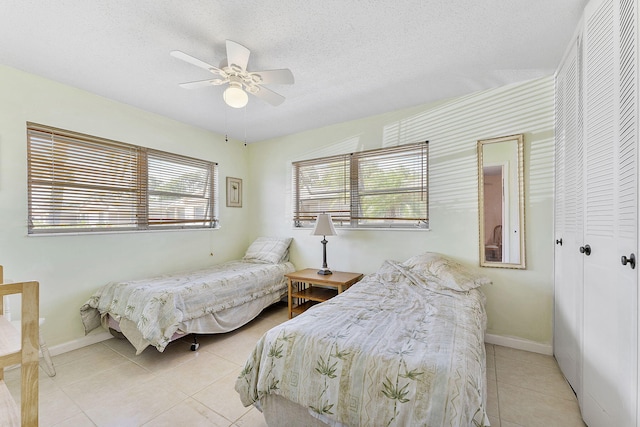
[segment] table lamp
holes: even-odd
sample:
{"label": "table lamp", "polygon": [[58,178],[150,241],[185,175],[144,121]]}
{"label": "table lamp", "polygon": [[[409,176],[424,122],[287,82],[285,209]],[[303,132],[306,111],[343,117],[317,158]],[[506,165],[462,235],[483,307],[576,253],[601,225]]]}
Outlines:
{"label": "table lamp", "polygon": [[335,228],[334,228],[330,214],[323,213],[318,215],[314,229],[311,235],[322,235],[323,239],[321,242],[323,246],[323,264],[321,269],[317,273],[321,275],[329,275],[333,273],[327,268],[326,247],[327,242],[326,237],[328,235],[337,235]]}

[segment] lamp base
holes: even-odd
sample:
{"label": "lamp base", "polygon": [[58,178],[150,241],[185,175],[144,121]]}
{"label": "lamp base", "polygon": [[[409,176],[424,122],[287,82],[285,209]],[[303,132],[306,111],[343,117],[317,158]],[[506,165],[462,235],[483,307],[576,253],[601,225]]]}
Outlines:
{"label": "lamp base", "polygon": [[317,274],[322,275],[330,275],[333,273],[327,268],[321,268],[317,273]]}

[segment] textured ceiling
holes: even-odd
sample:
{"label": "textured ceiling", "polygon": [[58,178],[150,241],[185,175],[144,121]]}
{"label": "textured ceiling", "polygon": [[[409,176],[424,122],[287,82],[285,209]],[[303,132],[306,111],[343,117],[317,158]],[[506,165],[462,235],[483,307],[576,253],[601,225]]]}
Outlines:
{"label": "textured ceiling", "polygon": [[[110,98],[250,143],[482,90],[553,74],[578,22],[587,0],[330,0],[316,1],[284,0],[197,0],[185,1],[153,0],[0,0],[0,63]],[[277,108],[251,96],[247,108],[236,110],[224,105],[221,86],[185,91],[177,83],[208,78],[212,74],[168,55],[177,49],[217,66],[225,56],[225,39],[240,43],[251,49],[248,70],[290,68],[295,76],[295,85],[268,85],[287,99]]]}

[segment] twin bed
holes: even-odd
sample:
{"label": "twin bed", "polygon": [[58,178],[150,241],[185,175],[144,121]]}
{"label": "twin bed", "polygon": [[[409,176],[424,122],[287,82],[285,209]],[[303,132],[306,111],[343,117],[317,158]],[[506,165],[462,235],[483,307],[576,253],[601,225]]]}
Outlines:
{"label": "twin bed", "polygon": [[475,275],[450,259],[434,253],[426,253],[401,262],[386,261],[376,273],[366,276],[347,291],[270,330],[260,339],[237,380],[235,388],[245,406],[255,405],[263,411],[268,425],[333,426],[489,426],[486,410],[486,385],[484,332],[486,325],[483,294],[476,288],[490,281]]}
{"label": "twin bed", "polygon": [[[486,365],[484,339],[486,321],[484,294],[477,288],[490,282],[452,260],[437,253],[424,253],[402,262],[386,261],[376,273],[368,275],[341,294],[270,330],[258,341],[237,380],[235,387],[244,406],[255,405],[263,412],[269,426],[293,425],[310,427],[335,426],[489,426],[486,408]],[[288,260],[289,238],[257,238],[243,258],[199,271],[128,282],[111,283],[100,288],[80,310],[86,332],[101,325],[121,331],[140,353],[150,344],[161,352],[171,340],[189,333],[222,333],[238,328],[258,315],[262,309],[281,299],[286,292],[285,274],[295,270]]]}
{"label": "twin bed", "polygon": [[[139,355],[149,344],[162,352],[169,342],[188,334],[207,334],[227,332],[238,328],[253,319],[265,308],[278,301],[286,294],[287,284],[284,274],[294,272],[294,265],[288,261],[291,238],[260,237],[251,244],[242,259],[221,264],[200,270],[131,281],[109,283],[97,290],[81,308],[80,312],[86,333],[100,326],[120,333],[129,340]],[[193,350],[197,349],[197,344],[194,340]]]}

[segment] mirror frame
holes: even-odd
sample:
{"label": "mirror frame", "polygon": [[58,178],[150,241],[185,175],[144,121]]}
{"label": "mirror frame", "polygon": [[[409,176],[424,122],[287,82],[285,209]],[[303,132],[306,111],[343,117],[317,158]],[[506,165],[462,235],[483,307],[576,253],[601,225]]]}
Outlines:
{"label": "mirror frame", "polygon": [[[478,170],[478,195],[479,217],[479,250],[480,260],[479,265],[483,267],[487,267],[517,269],[526,269],[525,242],[525,207],[524,184],[524,134],[517,134],[512,135],[481,140],[477,140]],[[520,225],[520,236],[519,241],[520,259],[520,263],[510,263],[486,260],[485,248],[486,234],[484,228],[485,213],[484,206],[484,175],[483,146],[490,144],[500,143],[502,142],[512,142],[517,144],[517,155],[518,199],[517,204],[519,212],[518,214]]]}

